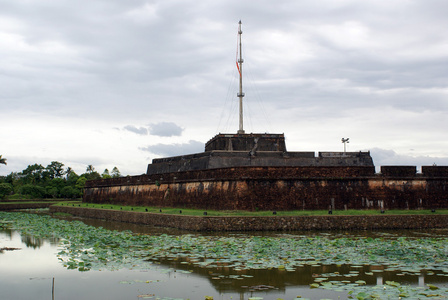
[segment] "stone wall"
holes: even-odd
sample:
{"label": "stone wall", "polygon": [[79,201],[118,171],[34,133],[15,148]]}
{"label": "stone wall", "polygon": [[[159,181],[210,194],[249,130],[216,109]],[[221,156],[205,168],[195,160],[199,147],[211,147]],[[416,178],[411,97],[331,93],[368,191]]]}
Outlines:
{"label": "stone wall", "polygon": [[59,212],[63,212],[78,216],[122,222],[142,224],[175,228],[196,231],[283,231],[306,230],[346,230],[401,229],[447,228],[448,228],[448,217],[445,215],[398,215],[340,216],[296,216],[284,217],[280,216],[264,217],[233,217],[187,216],[160,214],[137,212],[127,212],[111,210],[84,208],[61,206],[53,206],[49,209],[52,213]]}
{"label": "stone wall", "polygon": [[253,151],[273,151],[286,152],[285,139],[284,134],[256,134],[252,133],[250,134],[219,134],[214,137],[205,144],[205,151],[223,150],[228,151],[244,151],[247,153]]}
{"label": "stone wall", "polygon": [[148,165],[146,175],[165,174],[175,172],[182,172],[202,170],[220,169],[236,167],[290,167],[295,168],[299,167],[304,168],[311,167],[316,168],[350,166],[356,167],[361,166],[373,167],[372,159],[368,152],[350,152],[345,153],[337,152],[319,152],[319,156],[315,157],[313,152],[303,152],[257,151],[256,155],[252,155],[248,152],[242,151],[212,151],[187,155],[153,159],[153,163]]}
{"label": "stone wall", "polygon": [[313,152],[293,152],[271,151],[258,151],[253,154],[247,151],[211,151],[207,152],[181,156],[154,159],[152,164],[148,164],[146,175],[165,174],[173,172],[181,172],[203,170],[220,169],[236,167],[289,167],[296,168],[298,167],[311,169],[308,167],[317,168],[349,166],[354,167],[362,166],[373,167],[373,162],[369,152],[320,152],[316,158]]}
{"label": "stone wall", "polygon": [[[360,167],[242,167],[137,176],[86,182],[83,201],[90,203],[108,203],[122,205],[140,205],[144,206],[194,208],[220,210],[275,210],[340,209],[393,209],[448,208],[447,177],[426,176],[419,174],[412,176],[387,176],[374,174],[374,167]],[[392,166],[389,170],[394,175],[403,168],[394,170]],[[431,170],[433,175],[438,171]]]}
{"label": "stone wall", "polygon": [[3,211],[13,210],[28,209],[32,209],[47,208],[54,204],[55,203],[49,202],[39,202],[35,203],[4,203],[0,204],[0,210]]}
{"label": "stone wall", "polygon": [[381,173],[383,176],[392,177],[412,177],[416,175],[416,167],[414,166],[381,166]]}
{"label": "stone wall", "polygon": [[447,178],[448,176],[448,166],[422,166],[422,174],[429,177],[442,177]]}

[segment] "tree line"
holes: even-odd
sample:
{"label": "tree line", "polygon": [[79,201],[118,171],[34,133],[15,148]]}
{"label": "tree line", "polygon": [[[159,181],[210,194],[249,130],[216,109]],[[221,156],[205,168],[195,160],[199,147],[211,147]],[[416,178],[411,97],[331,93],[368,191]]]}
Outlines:
{"label": "tree line", "polygon": [[[102,174],[99,174],[92,165],[88,165],[85,173],[78,175],[69,167],[65,168],[63,163],[57,161],[53,161],[45,167],[40,164],[27,165],[27,168],[19,172],[12,172],[8,175],[4,176],[0,176],[0,199],[9,198],[7,199],[38,198],[78,198],[82,196],[84,186],[86,181],[89,180],[120,177],[121,175],[117,167],[113,167],[112,171],[105,169]],[[0,155],[0,164],[6,164],[6,159]]]}

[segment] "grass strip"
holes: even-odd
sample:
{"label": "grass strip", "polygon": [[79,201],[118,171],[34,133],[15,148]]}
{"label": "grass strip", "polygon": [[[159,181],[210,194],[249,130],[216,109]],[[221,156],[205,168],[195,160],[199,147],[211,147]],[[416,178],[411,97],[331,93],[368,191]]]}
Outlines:
{"label": "grass strip", "polygon": [[[275,211],[275,215],[273,211],[262,211],[222,210],[222,211],[198,209],[184,208],[173,208],[165,207],[165,208],[145,206],[129,206],[109,204],[79,203],[72,203],[62,202],[55,205],[78,207],[83,208],[106,209],[111,210],[130,211],[155,213],[179,215],[200,216],[204,216],[205,211],[207,216],[280,216],[319,216],[328,215],[328,210],[305,210],[283,211]],[[448,209],[440,209],[433,212],[430,210],[387,210],[383,214],[378,210],[333,210],[332,215],[346,216],[348,215],[431,215],[435,214],[442,215],[448,215]]]}

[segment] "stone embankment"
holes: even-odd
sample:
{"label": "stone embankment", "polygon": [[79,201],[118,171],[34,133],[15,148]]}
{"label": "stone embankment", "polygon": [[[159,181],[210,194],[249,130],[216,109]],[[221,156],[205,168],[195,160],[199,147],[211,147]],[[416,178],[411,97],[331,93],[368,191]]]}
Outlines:
{"label": "stone embankment", "polygon": [[0,204],[0,211],[16,210],[25,209],[31,209],[48,208],[55,203],[49,202],[38,202],[36,203],[4,203]]}
{"label": "stone embankment", "polygon": [[368,230],[391,229],[418,229],[441,228],[448,228],[448,215],[388,215],[387,213],[383,215],[341,216],[330,215],[322,216],[281,216],[253,217],[243,216],[239,217],[233,216],[186,216],[139,212],[128,212],[113,210],[86,208],[59,206],[51,206],[49,211],[53,213],[60,212],[67,213],[77,216],[114,221],[149,225],[174,228],[195,231],[284,231],[307,230]]}

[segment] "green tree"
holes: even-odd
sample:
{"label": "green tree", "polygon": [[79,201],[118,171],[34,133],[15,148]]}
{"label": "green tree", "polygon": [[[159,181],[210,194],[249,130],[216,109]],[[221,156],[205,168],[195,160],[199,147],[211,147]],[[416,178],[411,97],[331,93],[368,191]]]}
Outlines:
{"label": "green tree", "polygon": [[66,186],[66,182],[64,179],[60,178],[55,178],[53,179],[47,183],[46,187],[45,187],[47,195],[52,197],[55,198],[59,197],[60,195],[61,190]]}
{"label": "green tree", "polygon": [[5,176],[3,181],[4,183],[8,183],[12,185],[15,192],[17,192],[18,188],[22,185],[22,181],[21,181],[19,173],[15,172],[11,172],[11,173],[6,176]]}
{"label": "green tree", "polygon": [[86,169],[86,172],[88,173],[92,173],[96,170],[95,169],[92,165],[88,165]]}
{"label": "green tree", "polygon": [[111,176],[108,169],[106,168],[103,172],[101,176],[103,179],[111,178]]}
{"label": "green tree", "polygon": [[15,185],[16,182],[20,180],[20,177],[18,173],[16,172],[11,172],[11,173],[5,176],[3,181],[6,183],[11,183],[9,184]]}
{"label": "green tree", "polygon": [[34,198],[42,198],[45,196],[46,192],[44,188],[40,186],[29,184],[25,184],[19,189],[19,193],[22,195],[29,195]]}
{"label": "green tree", "polygon": [[67,167],[67,168],[65,172],[67,181],[69,177],[72,173],[75,173],[76,174],[72,168],[71,167]]}
{"label": "green tree", "polygon": [[59,192],[57,188],[55,187],[50,186],[46,186],[45,189],[45,194],[46,198],[52,197],[53,198],[57,198],[59,196]]}
{"label": "green tree", "polygon": [[111,174],[113,178],[116,178],[121,176],[121,174],[118,168],[115,166],[113,169]]}
{"label": "green tree", "polygon": [[61,193],[60,193],[62,197],[67,198],[73,199],[74,198],[78,197],[80,194],[79,190],[76,188],[71,187],[73,186],[64,186],[66,187],[62,188]]}
{"label": "green tree", "polygon": [[44,172],[45,168],[42,165],[38,164],[33,164],[35,165],[28,165],[28,167],[20,173],[20,175],[25,183],[30,184],[35,184],[43,182],[46,175]]}
{"label": "green tree", "polygon": [[95,180],[102,179],[101,175],[98,172],[94,171],[90,173],[85,173],[80,176],[87,178],[85,179],[89,180]]}
{"label": "green tree", "polygon": [[48,171],[50,179],[56,178],[60,178],[62,177],[64,173],[64,169],[63,168],[64,164],[60,162],[56,161],[52,161],[46,168],[47,172]]}
{"label": "green tree", "polygon": [[0,155],[0,164],[2,164],[7,165],[6,161],[7,159],[6,158],[2,158],[2,155]]}
{"label": "green tree", "polygon": [[76,183],[80,176],[78,175],[73,171],[71,171],[71,172],[67,174],[66,179],[67,184],[70,186],[75,187]]}
{"label": "green tree", "polygon": [[87,180],[87,178],[83,176],[80,176],[76,183],[75,187],[79,189],[80,191],[84,191],[83,190],[85,186],[85,184]]}
{"label": "green tree", "polygon": [[7,183],[0,183],[0,199],[2,199],[6,196],[11,194],[13,192],[13,188],[11,184]]}

